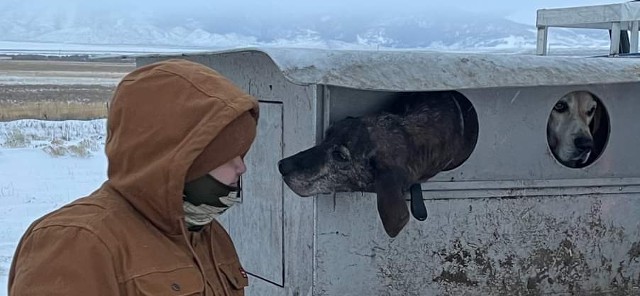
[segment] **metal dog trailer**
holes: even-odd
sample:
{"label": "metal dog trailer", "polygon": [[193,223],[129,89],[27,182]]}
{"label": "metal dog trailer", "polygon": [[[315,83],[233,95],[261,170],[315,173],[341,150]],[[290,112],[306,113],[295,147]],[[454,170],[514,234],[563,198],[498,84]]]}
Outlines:
{"label": "metal dog trailer", "polygon": [[[222,219],[233,238],[245,269],[251,274],[247,295],[468,295],[614,294],[621,295],[640,294],[640,141],[640,58],[594,58],[448,53],[412,51],[343,51],[300,49],[247,49],[172,56],[150,56],[137,58],[138,66],[170,58],[186,58],[212,67],[260,100],[261,110],[258,137],[246,160],[249,169],[243,178],[243,202],[226,213]],[[349,193],[300,198],[285,186],[277,170],[278,160],[315,145],[332,121],[374,112],[400,92],[456,90],[470,100],[477,114],[479,133],[475,150],[463,164],[421,185],[429,215],[426,221],[412,220],[394,240],[386,236],[376,210],[375,194]],[[580,89],[593,93],[609,113],[606,146],[596,161],[583,168],[566,168],[554,158],[547,143],[546,124],[552,109],[561,96]]]}

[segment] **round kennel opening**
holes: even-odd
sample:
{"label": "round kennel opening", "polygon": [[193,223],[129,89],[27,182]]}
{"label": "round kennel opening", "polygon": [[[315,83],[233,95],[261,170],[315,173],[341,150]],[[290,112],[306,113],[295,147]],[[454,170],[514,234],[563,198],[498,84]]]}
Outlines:
{"label": "round kennel opening", "polygon": [[469,159],[473,153],[477,144],[478,138],[478,134],[480,129],[478,120],[478,116],[474,106],[472,102],[462,94],[458,93],[460,97],[458,101],[458,106],[459,110],[463,117],[461,126],[464,126],[464,132],[465,138],[467,142],[472,143],[469,153],[464,156],[459,162],[455,163],[449,167],[444,169],[444,171],[449,171],[457,168]]}
{"label": "round kennel opening", "polygon": [[[562,96],[551,109],[547,130],[547,141],[549,145],[549,151],[555,158],[558,164],[570,168],[583,168],[592,164],[597,161],[606,148],[611,130],[609,116],[605,103],[596,95],[588,91],[576,90]],[[564,130],[573,135],[581,135],[581,128],[575,128],[576,124],[583,125],[588,130],[582,132],[582,134],[591,137],[592,141],[590,145],[590,155],[584,162],[578,163],[569,163],[556,151],[561,145],[556,144],[555,133],[551,127],[554,117],[561,117],[563,122]],[[592,98],[595,103],[594,106],[586,106],[589,102],[584,102],[584,99]],[[594,113],[590,115],[587,107],[591,107]],[[574,97],[575,94],[583,94],[582,98],[578,96]],[[571,101],[567,102],[568,97]]]}

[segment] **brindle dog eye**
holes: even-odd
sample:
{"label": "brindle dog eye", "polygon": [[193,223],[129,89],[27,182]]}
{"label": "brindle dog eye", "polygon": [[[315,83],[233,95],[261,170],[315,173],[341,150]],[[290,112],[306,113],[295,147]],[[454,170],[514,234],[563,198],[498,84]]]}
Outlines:
{"label": "brindle dog eye", "polygon": [[562,113],[568,110],[568,106],[566,102],[559,102],[554,106],[554,110],[560,113]]}
{"label": "brindle dog eye", "polygon": [[341,162],[345,162],[349,161],[349,155],[339,148],[337,148],[332,152],[332,156],[336,161]]}

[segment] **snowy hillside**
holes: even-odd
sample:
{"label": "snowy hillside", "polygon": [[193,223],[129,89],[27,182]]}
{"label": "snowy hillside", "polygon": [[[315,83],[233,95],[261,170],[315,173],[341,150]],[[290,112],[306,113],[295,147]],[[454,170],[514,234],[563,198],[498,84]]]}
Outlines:
{"label": "snowy hillside", "polygon": [[[0,4],[0,41],[71,43],[78,44],[142,45],[211,48],[223,48],[245,46],[282,46],[336,48],[426,48],[451,50],[530,49],[535,47],[535,28],[496,16],[477,14],[444,8],[437,10],[389,11],[384,13],[356,7],[351,11],[310,9],[306,13],[283,16],[261,12],[260,7],[254,9],[220,10],[213,4],[173,11],[169,18],[160,5],[138,5],[117,1],[111,6],[89,6],[80,0],[54,1],[30,0],[19,1],[7,0]],[[597,31],[556,29],[550,35],[550,45],[557,48],[570,47],[584,48],[605,47],[609,44],[607,32]],[[278,7],[268,7],[268,11],[277,11]]]}

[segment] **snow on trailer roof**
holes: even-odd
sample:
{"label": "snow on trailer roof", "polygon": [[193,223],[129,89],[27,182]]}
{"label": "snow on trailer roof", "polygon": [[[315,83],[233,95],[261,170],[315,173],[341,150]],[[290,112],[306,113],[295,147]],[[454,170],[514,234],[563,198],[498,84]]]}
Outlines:
{"label": "snow on trailer roof", "polygon": [[371,90],[408,91],[430,91],[460,89],[504,87],[545,86],[620,83],[640,82],[640,59],[626,59],[603,57],[566,57],[507,54],[449,53],[425,51],[394,50],[388,51],[340,50],[282,48],[246,48],[213,52],[183,54],[178,56],[166,55],[145,56],[150,58],[228,54],[253,52],[266,54],[282,72],[285,77],[293,83],[302,85],[319,84]]}

